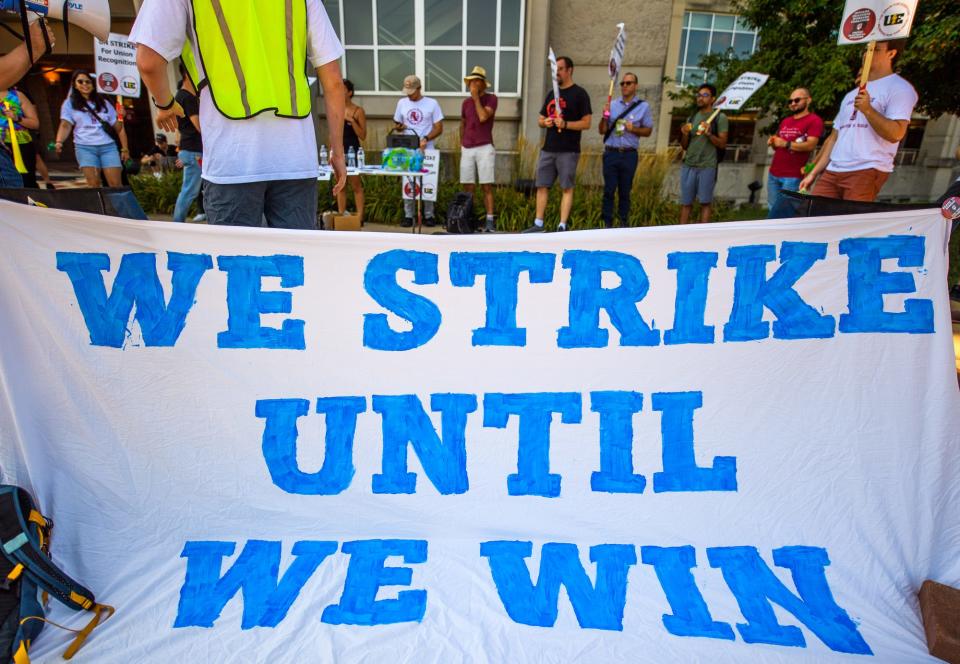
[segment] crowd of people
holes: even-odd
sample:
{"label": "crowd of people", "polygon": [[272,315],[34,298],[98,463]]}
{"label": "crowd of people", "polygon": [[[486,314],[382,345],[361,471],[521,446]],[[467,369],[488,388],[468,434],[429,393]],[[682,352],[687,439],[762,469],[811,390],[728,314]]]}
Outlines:
{"label": "crowd of people", "polygon": [[[341,78],[339,61],[344,51],[320,0],[306,0],[302,14],[287,6],[266,9],[253,0],[244,0],[221,10],[230,18],[198,10],[189,0],[145,0],[129,38],[137,47],[138,68],[156,107],[156,143],[140,160],[141,169],[159,175],[174,168],[183,170],[183,184],[172,217],[185,222],[190,208],[199,199],[202,218],[209,223],[315,229],[317,156],[309,82],[296,63],[309,60],[324,92],[334,192],[339,213],[346,213],[350,191],[361,222],[366,208],[361,176],[346,176],[346,151],[360,152],[367,137],[367,114],[354,100],[354,84]],[[878,42],[865,87],[852,89],[843,100],[828,136],[808,88],[795,88],[786,101],[790,111],[767,141],[774,154],[766,183],[769,217],[785,216],[784,191],[799,191],[841,200],[874,201],[893,169],[898,145],[904,137],[918,97],[912,85],[894,72],[906,40]],[[565,56],[556,59],[557,92],[548,91],[537,120],[545,135],[535,168],[536,212],[527,232],[543,232],[550,189],[556,184],[561,191],[557,231],[569,230],[583,135],[593,128],[593,105],[588,91],[574,82],[575,62]],[[122,118],[96,90],[94,78],[86,71],[75,71],[61,111],[55,146],[58,156],[71,133],[79,166],[89,187],[118,186],[129,151]],[[651,106],[638,95],[638,77],[628,70],[619,77],[620,94],[605,103],[597,129],[602,139],[603,191],[601,217],[606,228],[628,225],[641,140],[654,132]],[[713,113],[718,89],[706,82],[695,91],[695,112],[680,126],[680,223],[689,223],[697,201],[700,222],[710,222],[718,174],[728,142],[730,123],[725,113]],[[476,65],[463,80],[468,94],[460,106],[460,185],[472,195],[480,185],[485,231],[496,231],[494,126],[498,105],[484,68]],[[16,139],[28,169],[22,184],[36,187],[35,171],[49,181],[36,146],[37,113],[28,97],[14,88],[0,89],[4,115],[15,123],[13,133],[4,122],[0,141],[0,184],[12,183],[9,146]],[[415,135],[420,149],[431,150],[444,131],[444,114],[437,100],[424,94],[419,76],[407,75],[393,117],[394,131]],[[10,68],[29,69],[27,48],[20,47],[3,58]],[[168,63],[179,62],[180,80],[176,93],[169,88]],[[42,21],[29,32],[36,53],[43,53]],[[404,200],[403,227],[414,225],[415,200]],[[425,226],[436,225],[436,205],[427,199],[424,206]],[[231,34],[229,24],[249,26],[242,34]],[[179,135],[178,147],[168,144],[167,132]]]}

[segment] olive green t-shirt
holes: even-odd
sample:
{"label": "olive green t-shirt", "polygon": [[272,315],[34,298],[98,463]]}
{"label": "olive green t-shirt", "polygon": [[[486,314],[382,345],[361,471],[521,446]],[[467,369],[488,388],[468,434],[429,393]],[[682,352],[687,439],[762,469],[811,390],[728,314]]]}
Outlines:
{"label": "olive green t-shirt", "polygon": [[[696,135],[697,128],[701,122],[705,122],[714,111],[710,110],[709,112],[699,112],[694,115],[692,121],[693,128],[690,133],[689,143],[684,160],[685,165],[697,168],[714,168],[718,166],[716,148],[709,140],[705,134],[700,136]],[[714,120],[717,134],[729,131],[729,122],[725,114],[721,113]]]}

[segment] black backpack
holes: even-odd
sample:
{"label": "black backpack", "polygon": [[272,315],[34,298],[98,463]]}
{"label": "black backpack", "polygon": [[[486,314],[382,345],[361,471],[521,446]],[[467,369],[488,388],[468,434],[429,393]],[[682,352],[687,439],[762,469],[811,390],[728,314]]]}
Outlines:
{"label": "black backpack", "polygon": [[[53,522],[41,514],[29,492],[19,487],[0,484],[0,598],[0,661],[20,663],[29,663],[28,651],[45,625],[44,610],[47,594],[72,609],[92,612],[94,616],[84,628],[76,632],[76,637],[64,653],[64,659],[72,658],[96,626],[115,612],[113,607],[96,603],[93,593],[67,575],[50,559],[49,550]],[[42,604],[38,596],[41,591],[44,597]]]}
{"label": "black backpack", "polygon": [[[724,161],[726,154],[726,148],[715,147],[718,165]],[[718,135],[718,125],[717,118],[711,121],[710,127],[711,131],[714,135]],[[695,116],[691,116],[687,122],[692,125]]]}
{"label": "black backpack", "polygon": [[447,210],[446,219],[446,231],[451,234],[469,234],[474,232],[476,221],[473,206],[473,197],[472,193],[466,192],[458,192],[449,206]]}

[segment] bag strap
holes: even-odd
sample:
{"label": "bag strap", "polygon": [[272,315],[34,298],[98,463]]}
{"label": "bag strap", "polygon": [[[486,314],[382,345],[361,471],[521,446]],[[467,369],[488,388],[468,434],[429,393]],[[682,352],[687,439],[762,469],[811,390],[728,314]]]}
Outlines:
{"label": "bag strap", "polygon": [[110,125],[100,116],[95,108],[91,106],[89,100],[85,100],[85,109],[95,117],[100,123],[103,129],[112,137],[112,133],[116,133],[116,130]]}
{"label": "bag strap", "polygon": [[604,144],[608,140],[614,130],[617,123],[624,117],[645,101],[638,98],[633,104],[628,107],[609,124],[603,140]]}

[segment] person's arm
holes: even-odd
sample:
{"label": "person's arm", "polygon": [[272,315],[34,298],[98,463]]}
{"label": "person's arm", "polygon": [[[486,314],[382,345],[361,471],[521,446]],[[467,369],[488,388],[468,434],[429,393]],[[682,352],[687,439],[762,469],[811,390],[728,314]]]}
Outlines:
{"label": "person's arm", "polygon": [[122,159],[125,154],[128,158],[129,156],[128,141],[123,122],[118,120],[114,126],[119,138],[121,147],[120,151]]}
{"label": "person's arm", "polygon": [[554,118],[551,116],[545,116],[541,114],[538,117],[538,126],[542,128],[548,128],[554,126]]}
{"label": "person's arm", "polygon": [[328,137],[331,153],[330,164],[336,177],[332,193],[336,196],[343,189],[347,181],[346,164],[343,143],[343,133],[346,103],[346,91],[341,74],[339,59],[331,61],[316,68],[317,75],[323,92],[325,103],[325,110],[328,126]]}
{"label": "person's arm", "polygon": [[55,142],[55,151],[59,157],[62,150],[63,143],[69,136],[73,128],[73,124],[65,119],[61,119],[56,135]]}
{"label": "person's arm", "polygon": [[819,137],[815,136],[811,136],[802,142],[793,142],[787,144],[787,149],[793,152],[806,153],[813,152],[819,143]]}
{"label": "person's arm", "polygon": [[854,104],[855,108],[862,113],[874,131],[885,140],[892,143],[899,143],[905,137],[909,124],[909,120],[892,120],[887,118],[874,108],[870,102],[870,96],[867,91],[863,90],[857,94]]}
{"label": "person's arm", "polygon": [[592,122],[592,114],[587,114],[579,120],[569,122],[562,118],[558,121],[557,126],[562,130],[568,129],[574,131],[586,131],[590,129]]}
{"label": "person's arm", "polygon": [[22,116],[19,121],[19,122],[24,128],[32,130],[39,130],[39,120],[36,108],[33,103],[22,94],[21,93],[20,98]]}
{"label": "person's arm", "polygon": [[685,122],[681,127],[680,143],[682,150],[687,150],[689,146],[690,139],[690,135],[692,130],[692,124],[689,122]]}
{"label": "person's arm", "polygon": [[428,142],[433,141],[440,136],[443,132],[443,121],[439,120],[432,125],[431,131],[422,139]]}
{"label": "person's arm", "polygon": [[[32,65],[25,41],[16,47],[11,52],[0,57],[0,88],[8,88],[14,85],[28,72]],[[29,35],[33,54],[35,62],[46,53],[46,45],[43,38],[43,32],[45,23],[41,18],[30,25]],[[55,43],[54,35],[52,30],[47,31],[52,50]]]}
{"label": "person's arm", "polygon": [[809,190],[816,179],[826,168],[829,163],[832,149],[836,142],[838,135],[838,131],[834,129],[824,143],[820,151],[812,169],[809,174],[804,177],[800,184],[800,190]]}
{"label": "person's arm", "polygon": [[726,148],[728,139],[728,131],[722,131],[715,135],[711,133],[709,127],[704,134],[708,139],[712,145],[721,150]]}
{"label": "person's arm", "polygon": [[494,109],[482,105],[480,96],[475,87],[471,86],[471,96],[473,100],[479,121],[482,124],[493,119],[495,113]]}
{"label": "person's arm", "polygon": [[353,124],[354,126],[354,130],[360,140],[365,141],[367,134],[367,123],[364,109],[359,106],[354,118]]}
{"label": "person's arm", "polygon": [[599,124],[598,128],[598,132],[601,136],[605,136],[609,127],[610,107],[611,106],[610,102],[606,102],[604,106],[603,112]]}
{"label": "person's arm", "polygon": [[172,132],[177,130],[177,118],[184,115],[183,109],[175,99],[170,89],[167,73],[167,60],[153,49],[143,44],[138,44],[136,59],[139,72],[143,81],[156,103],[164,106],[172,102],[172,106],[167,110],[157,109],[156,123],[163,130]]}

